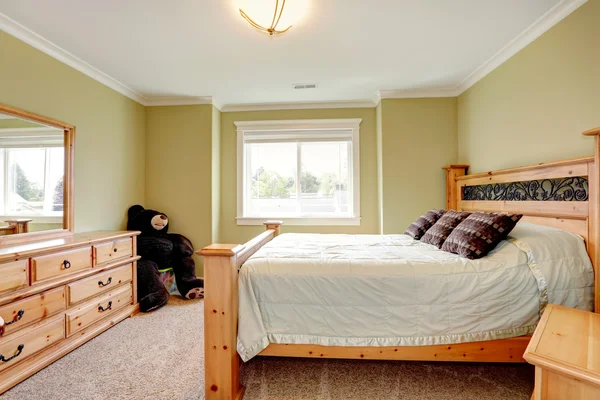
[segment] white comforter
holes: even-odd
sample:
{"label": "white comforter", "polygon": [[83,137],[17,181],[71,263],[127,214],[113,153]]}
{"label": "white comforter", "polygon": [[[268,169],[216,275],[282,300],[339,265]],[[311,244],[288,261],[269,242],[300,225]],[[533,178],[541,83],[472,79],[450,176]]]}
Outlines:
{"label": "white comforter", "polygon": [[575,235],[557,229],[542,227],[522,222],[513,231],[510,238],[483,259],[472,261],[414,240],[407,235],[367,235],[283,234],[264,246],[241,267],[239,275],[239,304],[238,351],[244,361],[254,357],[270,343],[315,344],[330,346],[407,346],[445,344],[506,338],[532,333],[541,313],[548,302],[589,310],[593,302],[593,270],[582,239]]}

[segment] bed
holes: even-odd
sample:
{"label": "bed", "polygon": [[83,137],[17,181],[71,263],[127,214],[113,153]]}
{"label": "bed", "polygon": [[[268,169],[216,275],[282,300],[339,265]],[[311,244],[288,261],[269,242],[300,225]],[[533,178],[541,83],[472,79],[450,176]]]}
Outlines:
{"label": "bed", "polygon": [[499,362],[524,362],[522,355],[546,303],[558,303],[582,309],[600,309],[599,295],[592,290],[599,280],[593,269],[599,262],[597,247],[600,242],[599,200],[600,128],[583,133],[595,137],[594,156],[472,175],[466,175],[467,165],[445,166],[447,177],[447,208],[466,211],[512,212],[524,214],[523,220],[491,254],[478,261],[469,261],[403,235],[280,235],[280,221],[267,221],[265,232],[243,245],[214,244],[198,252],[205,257],[205,358],[207,399],[235,399],[244,396],[239,381],[239,362],[257,355],[302,357]]}
{"label": "bed", "polygon": [[239,272],[238,352],[243,361],[248,361],[272,344],[291,344],[356,347],[424,346],[495,340],[532,334],[546,304],[554,303],[590,311],[593,306],[593,271],[583,239],[566,231],[525,222],[515,227],[508,240],[501,242],[491,254],[479,260],[470,260],[414,239],[407,235],[355,235],[283,234],[266,244],[244,263]]}

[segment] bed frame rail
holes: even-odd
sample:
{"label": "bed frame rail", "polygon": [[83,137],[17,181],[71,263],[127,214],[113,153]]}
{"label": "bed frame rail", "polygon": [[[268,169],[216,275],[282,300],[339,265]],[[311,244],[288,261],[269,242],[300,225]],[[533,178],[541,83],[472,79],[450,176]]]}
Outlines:
{"label": "bed frame rail", "polygon": [[311,358],[359,359],[380,360],[425,361],[481,362],[491,362],[504,363],[525,362],[523,355],[531,336],[522,336],[509,339],[441,345],[419,346],[392,346],[378,347],[358,346],[354,347],[311,345],[301,344],[297,345],[279,344],[271,344],[258,355],[264,356],[277,356]]}

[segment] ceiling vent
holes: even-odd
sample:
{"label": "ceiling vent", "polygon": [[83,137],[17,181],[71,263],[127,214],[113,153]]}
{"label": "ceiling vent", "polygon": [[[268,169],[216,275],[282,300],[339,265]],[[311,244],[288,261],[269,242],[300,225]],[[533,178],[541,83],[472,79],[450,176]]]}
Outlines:
{"label": "ceiling vent", "polygon": [[295,89],[315,89],[317,88],[317,84],[294,84],[293,87]]}

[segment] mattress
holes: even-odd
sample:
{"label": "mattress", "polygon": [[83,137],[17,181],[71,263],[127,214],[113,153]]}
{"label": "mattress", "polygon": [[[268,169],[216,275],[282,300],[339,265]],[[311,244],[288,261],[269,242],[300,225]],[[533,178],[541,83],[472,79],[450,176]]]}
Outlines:
{"label": "mattress", "polygon": [[593,302],[593,270],[582,238],[565,231],[521,222],[490,254],[479,260],[470,260],[402,235],[282,234],[265,245],[243,264],[239,272],[238,352],[244,361],[251,359],[271,343],[314,344],[329,346],[421,346],[501,339],[533,333],[540,316],[548,302],[591,311]]}

